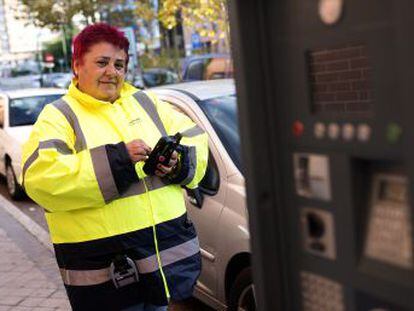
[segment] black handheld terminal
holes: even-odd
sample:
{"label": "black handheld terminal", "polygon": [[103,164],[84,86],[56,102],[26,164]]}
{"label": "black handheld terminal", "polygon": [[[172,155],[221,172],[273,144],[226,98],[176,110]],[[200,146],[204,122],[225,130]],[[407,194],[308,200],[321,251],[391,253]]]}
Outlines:
{"label": "black handheld terminal", "polygon": [[[155,173],[156,167],[158,163],[165,165],[167,165],[169,162],[172,154],[179,144],[182,137],[181,133],[177,132],[174,136],[164,136],[160,138],[153,150],[150,154],[143,167],[144,172],[148,175],[154,175]],[[164,161],[159,161],[160,156],[164,156]]]}

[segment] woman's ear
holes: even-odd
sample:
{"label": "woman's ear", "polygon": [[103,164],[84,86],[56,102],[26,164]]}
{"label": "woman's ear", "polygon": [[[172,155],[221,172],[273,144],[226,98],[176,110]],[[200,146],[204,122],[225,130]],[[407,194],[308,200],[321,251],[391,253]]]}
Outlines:
{"label": "woman's ear", "polygon": [[79,62],[80,61],[76,60],[73,62],[72,69],[73,73],[76,78],[78,77],[79,67]]}

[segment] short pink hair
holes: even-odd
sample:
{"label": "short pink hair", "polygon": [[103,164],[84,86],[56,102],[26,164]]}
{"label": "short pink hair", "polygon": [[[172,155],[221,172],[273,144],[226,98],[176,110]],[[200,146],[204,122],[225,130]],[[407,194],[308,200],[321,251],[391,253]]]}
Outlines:
{"label": "short pink hair", "polygon": [[72,68],[73,70],[74,63],[76,60],[82,62],[82,59],[85,53],[87,53],[91,46],[98,43],[105,42],[109,43],[125,51],[126,55],[126,65],[128,64],[129,58],[128,52],[129,46],[129,41],[123,32],[117,29],[117,28],[105,23],[95,23],[97,24],[90,25],[85,28],[77,35],[73,41]]}

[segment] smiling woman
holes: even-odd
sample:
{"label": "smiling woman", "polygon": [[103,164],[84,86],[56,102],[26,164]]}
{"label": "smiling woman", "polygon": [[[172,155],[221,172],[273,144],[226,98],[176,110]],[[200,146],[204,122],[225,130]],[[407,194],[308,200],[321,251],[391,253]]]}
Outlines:
{"label": "smiling woman", "polygon": [[74,65],[74,71],[78,81],[78,88],[83,92],[92,96],[97,99],[111,102],[113,103],[119,96],[124,82],[126,65],[126,55],[125,51],[109,43],[102,42],[93,45],[87,53],[79,60],[75,60]]}
{"label": "smiling woman", "polygon": [[[202,179],[206,169],[208,153],[207,135],[188,118],[157,98],[153,92],[139,90],[124,81],[128,60],[128,40],[118,29],[106,24],[95,24],[85,28],[74,40],[72,68],[75,76],[66,95],[45,107],[40,114],[23,149],[22,164],[22,183],[28,195],[49,213],[45,214],[63,281],[73,310],[104,310],[165,311],[170,300],[183,300],[190,297],[201,269],[201,258],[197,235],[191,221],[187,217],[181,185],[194,189]],[[143,166],[158,140],[177,133],[184,133],[180,143],[170,154],[157,157],[155,172],[144,173]]]}
{"label": "smiling woman", "polygon": [[[74,50],[79,52],[74,53],[72,63],[74,74],[77,80],[77,87],[83,92],[99,100],[108,101],[112,103],[119,97],[121,89],[123,85],[128,61],[128,53],[129,43],[126,38],[121,37],[113,39],[109,37],[105,39],[105,32],[96,32],[96,29],[91,29],[82,36],[78,36],[74,42]],[[109,25],[102,25],[101,28],[110,27]],[[95,40],[96,43],[90,44]],[[98,42],[104,39],[106,40]]]}

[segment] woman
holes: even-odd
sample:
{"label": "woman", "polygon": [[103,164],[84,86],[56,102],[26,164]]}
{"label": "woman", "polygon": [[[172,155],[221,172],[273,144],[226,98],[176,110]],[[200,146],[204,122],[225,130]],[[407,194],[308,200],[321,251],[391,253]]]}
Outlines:
{"label": "woman", "polygon": [[[72,65],[74,77],[67,94],[57,101],[46,106],[37,121],[23,151],[23,184],[28,195],[44,208],[58,264],[72,308],[76,310],[166,310],[169,299],[180,300],[190,297],[200,270],[201,262],[197,237],[193,225],[187,217],[181,186],[194,188],[203,177],[207,161],[207,136],[190,119],[159,100],[152,93],[140,91],[124,81],[128,60],[128,41],[122,32],[106,24],[95,24],[85,28],[74,40]],[[146,176],[142,167],[160,137],[178,133],[183,135],[181,143],[166,164],[158,163],[154,175]],[[168,160],[161,157],[160,162]]]}

